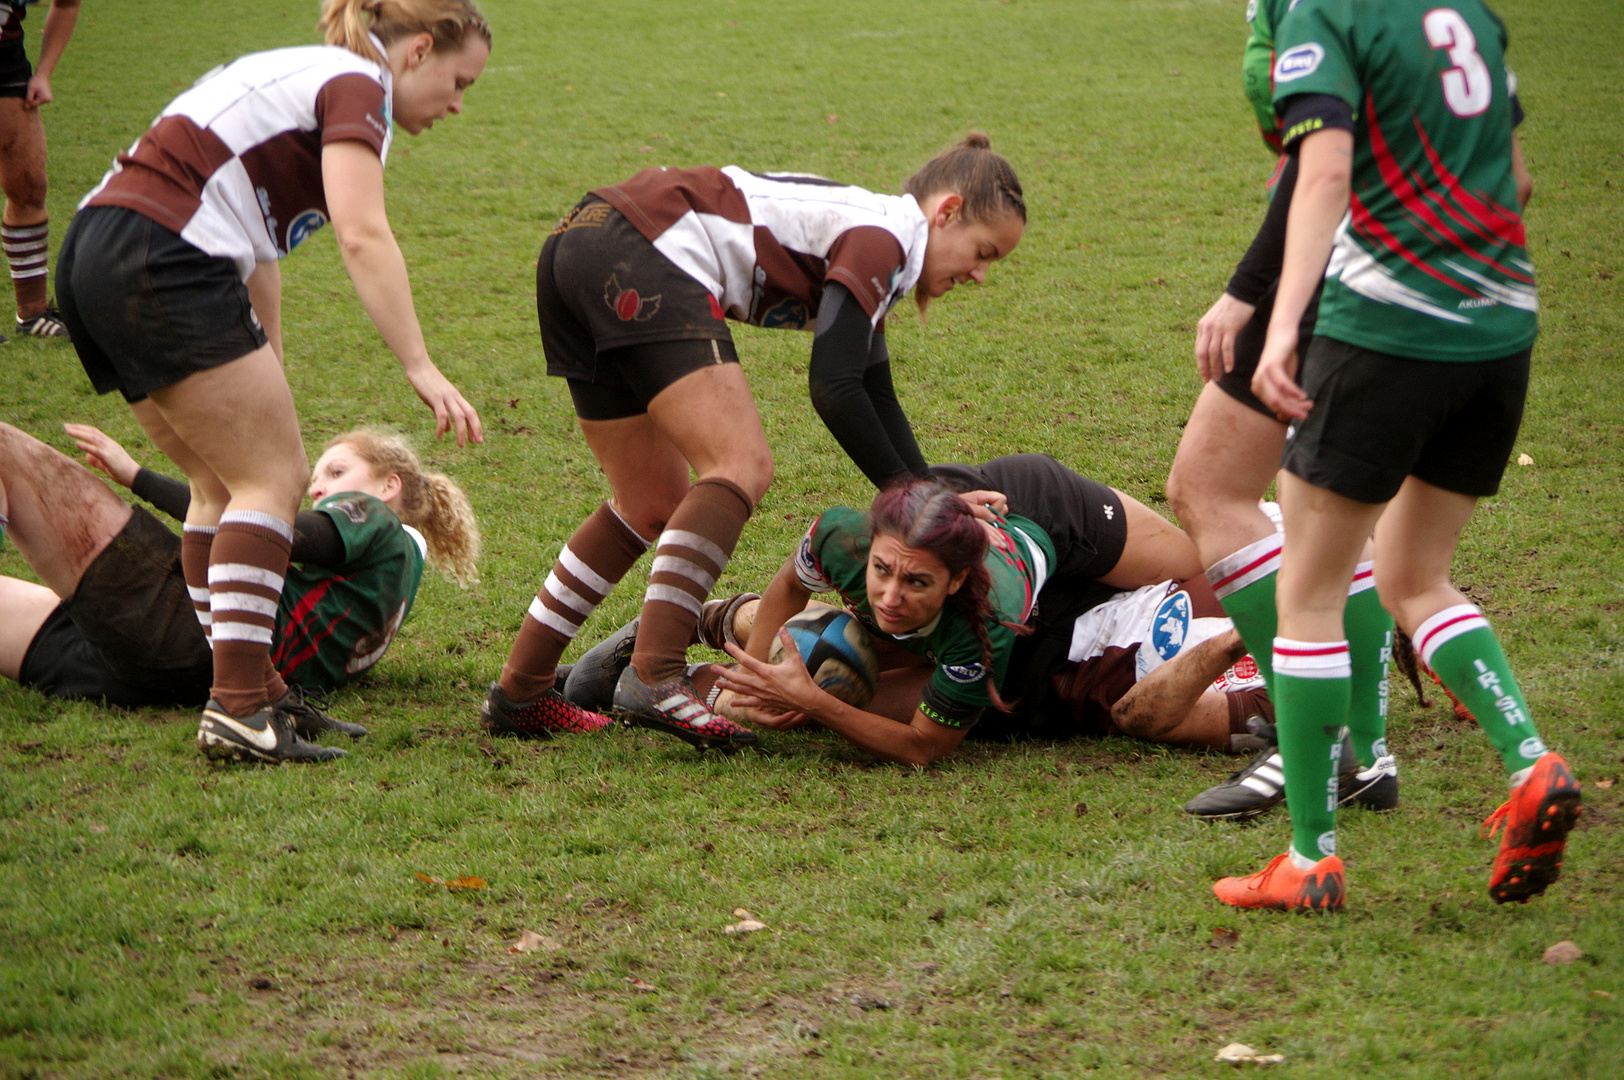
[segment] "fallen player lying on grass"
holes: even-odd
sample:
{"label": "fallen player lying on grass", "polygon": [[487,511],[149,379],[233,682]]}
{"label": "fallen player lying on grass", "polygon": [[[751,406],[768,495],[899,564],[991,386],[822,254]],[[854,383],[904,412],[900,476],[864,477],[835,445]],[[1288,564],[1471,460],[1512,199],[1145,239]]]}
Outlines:
{"label": "fallen player lying on grass", "polygon": [[[0,674],[53,697],[104,701],[111,705],[197,707],[209,698],[212,673],[210,646],[179,567],[181,540],[146,510],[126,504],[84,467],[16,427],[0,423],[0,525],[45,584],[0,576]],[[304,700],[306,691],[331,691],[370,669],[385,652],[412,607],[426,559],[465,585],[474,582],[479,533],[464,492],[442,474],[424,472],[412,450],[397,436],[359,429],[333,438],[316,464],[308,493],[316,507],[297,516],[292,565],[278,605],[271,659],[291,689],[277,703],[276,742],[230,755],[263,760],[328,760],[344,752],[304,741],[325,732],[365,735],[363,727],[334,720]],[[171,517],[182,520],[190,500],[188,485],[140,467],[121,445],[92,426],[64,425],[93,465]]]}

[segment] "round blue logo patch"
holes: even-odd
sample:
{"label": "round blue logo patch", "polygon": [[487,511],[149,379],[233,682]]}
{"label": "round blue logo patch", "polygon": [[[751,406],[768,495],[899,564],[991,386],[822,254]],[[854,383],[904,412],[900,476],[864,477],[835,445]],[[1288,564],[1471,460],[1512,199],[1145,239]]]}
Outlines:
{"label": "round blue logo patch", "polygon": [[941,668],[952,681],[962,684],[969,684],[981,680],[985,675],[985,666],[980,663],[965,665],[945,665]]}
{"label": "round blue logo patch", "polygon": [[328,219],[320,210],[312,208],[297,215],[289,226],[288,233],[288,250],[290,251],[326,224]]}
{"label": "round blue logo patch", "polygon": [[1192,617],[1191,600],[1187,592],[1179,591],[1167,597],[1158,608],[1153,619],[1149,643],[1156,654],[1164,661],[1169,660],[1180,652],[1187,637]]}

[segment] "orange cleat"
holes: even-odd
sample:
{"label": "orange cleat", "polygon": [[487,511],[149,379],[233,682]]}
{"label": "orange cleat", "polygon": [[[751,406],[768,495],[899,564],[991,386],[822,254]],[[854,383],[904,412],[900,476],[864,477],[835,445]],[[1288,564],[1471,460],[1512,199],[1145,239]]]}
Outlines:
{"label": "orange cleat", "polygon": [[1501,845],[1491,873],[1489,893],[1497,903],[1524,902],[1546,890],[1560,875],[1566,837],[1581,814],[1581,788],[1562,757],[1552,751],[1540,756],[1527,780],[1483,823],[1482,836],[1491,837],[1503,827]]}
{"label": "orange cleat", "polygon": [[1337,856],[1328,856],[1306,871],[1297,869],[1287,852],[1273,859],[1264,870],[1248,877],[1232,877],[1219,880],[1212,889],[1219,900],[1232,906],[1298,912],[1334,912],[1342,910],[1345,898],[1344,866]]}

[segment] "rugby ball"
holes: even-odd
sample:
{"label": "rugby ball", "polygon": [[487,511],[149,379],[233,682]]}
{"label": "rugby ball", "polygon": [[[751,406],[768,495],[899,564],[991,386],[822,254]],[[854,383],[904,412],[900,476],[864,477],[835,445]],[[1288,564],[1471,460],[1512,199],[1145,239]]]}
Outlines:
{"label": "rugby ball", "polygon": [[[858,621],[845,611],[829,606],[799,613],[787,620],[785,626],[801,655],[814,682],[837,699],[860,708],[873,698],[878,682],[878,658],[868,633]],[[783,662],[785,651],[781,638],[775,636],[769,655],[770,663]]]}

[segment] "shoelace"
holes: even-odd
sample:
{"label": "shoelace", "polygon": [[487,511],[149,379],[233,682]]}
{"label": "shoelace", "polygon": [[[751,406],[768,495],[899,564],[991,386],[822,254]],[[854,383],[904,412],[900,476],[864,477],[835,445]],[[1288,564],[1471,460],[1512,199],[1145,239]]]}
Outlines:
{"label": "shoelace", "polygon": [[1480,837],[1487,839],[1492,838],[1504,824],[1511,811],[1511,801],[1507,800],[1498,807],[1480,826]]}
{"label": "shoelace", "polygon": [[1249,887],[1256,891],[1261,891],[1267,887],[1280,865],[1290,857],[1289,852],[1278,856],[1261,872],[1257,875],[1254,884]]}

